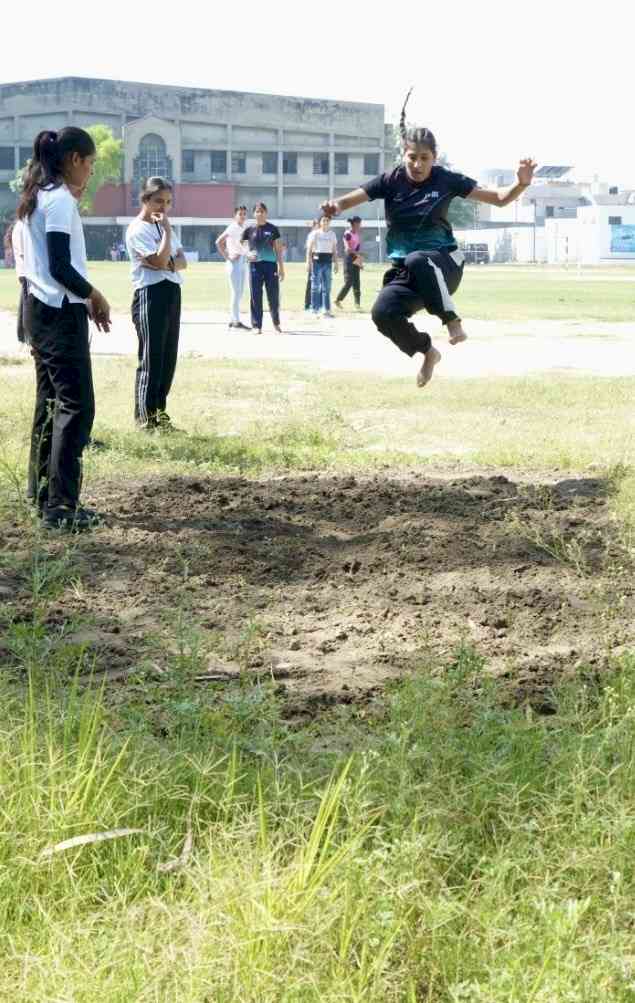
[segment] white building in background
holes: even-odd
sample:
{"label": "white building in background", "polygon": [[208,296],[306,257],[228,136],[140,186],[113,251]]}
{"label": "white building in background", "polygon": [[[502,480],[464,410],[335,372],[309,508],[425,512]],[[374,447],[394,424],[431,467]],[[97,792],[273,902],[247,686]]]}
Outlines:
{"label": "white building in background", "polygon": [[[635,261],[635,190],[621,190],[602,181],[596,176],[591,180],[577,180],[573,167],[565,165],[546,165],[537,170],[533,183],[519,200],[501,209],[479,206],[479,229],[461,232],[460,239],[467,243],[487,243],[491,261],[528,263],[591,264]],[[492,168],[482,173],[478,181],[485,187],[504,187],[514,183],[515,171]]]}

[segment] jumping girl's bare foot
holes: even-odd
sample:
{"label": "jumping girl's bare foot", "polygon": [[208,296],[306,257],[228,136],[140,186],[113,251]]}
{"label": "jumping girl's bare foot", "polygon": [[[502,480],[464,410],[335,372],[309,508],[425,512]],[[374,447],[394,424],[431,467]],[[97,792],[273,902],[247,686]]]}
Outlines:
{"label": "jumping girl's bare foot", "polygon": [[463,329],[460,319],[455,320],[447,323],[449,343],[453,345],[466,341],[468,337],[467,333]]}
{"label": "jumping girl's bare foot", "polygon": [[424,360],[420,370],[417,376],[417,386],[420,388],[424,387],[430,380],[433,374],[434,368],[441,359],[441,355],[439,351],[432,346],[424,355]]}

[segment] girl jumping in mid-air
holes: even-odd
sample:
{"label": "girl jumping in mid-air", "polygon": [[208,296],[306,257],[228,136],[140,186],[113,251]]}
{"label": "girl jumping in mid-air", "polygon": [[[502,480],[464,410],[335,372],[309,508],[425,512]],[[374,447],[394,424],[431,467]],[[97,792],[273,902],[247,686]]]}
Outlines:
{"label": "girl jumping in mid-air", "polygon": [[429,381],[441,355],[432,345],[429,335],[416,329],[408,319],[422,308],[439,317],[448,330],[449,342],[454,345],[466,340],[467,336],[456,312],[452,297],[462,280],[464,257],[457,245],[447,214],[452,199],[458,196],[500,207],[510,204],[530,185],[536,165],[532,159],[521,159],[517,172],[518,182],[506,190],[490,191],[479,188],[476,181],[437,164],[437,143],[429,128],[406,126],[406,108],[411,90],[404,103],[400,119],[402,162],[393,170],[383,174],[340,198],[324,203],[322,209],[326,214],[335,215],[368,201],[384,198],[387,229],[387,250],[392,266],[384,276],[383,287],[372,309],[373,320],[379,331],[411,357],[421,351],[423,362],[417,376],[417,385],[422,387]]}

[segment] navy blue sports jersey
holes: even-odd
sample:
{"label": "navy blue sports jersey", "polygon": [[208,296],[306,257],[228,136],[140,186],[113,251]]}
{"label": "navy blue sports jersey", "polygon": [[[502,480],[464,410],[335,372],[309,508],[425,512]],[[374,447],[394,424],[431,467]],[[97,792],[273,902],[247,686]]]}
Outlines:
{"label": "navy blue sports jersey", "polygon": [[276,262],[277,258],[274,247],[274,242],[281,237],[280,230],[272,223],[268,222],[260,226],[256,225],[250,226],[245,229],[243,233],[242,240],[247,241],[251,251],[258,253],[257,261],[263,261]]}
{"label": "navy blue sports jersey", "polygon": [[447,214],[452,199],[457,196],[465,198],[478,185],[475,180],[440,166],[434,166],[428,179],[420,183],[412,182],[403,165],[390,172],[379,176],[362,186],[371,200],[384,199],[387,225],[387,254],[394,259],[403,259],[412,251],[423,250],[456,249],[457,245]]}

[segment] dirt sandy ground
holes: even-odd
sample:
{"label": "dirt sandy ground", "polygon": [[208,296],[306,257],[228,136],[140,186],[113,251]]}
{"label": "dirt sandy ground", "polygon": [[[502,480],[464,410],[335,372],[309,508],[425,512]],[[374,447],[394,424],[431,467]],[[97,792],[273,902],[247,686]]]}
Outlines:
{"label": "dirt sandy ground", "polygon": [[[465,321],[471,340],[459,346],[449,346],[436,321],[430,322],[428,328],[443,356],[436,375],[441,378],[460,379],[481,376],[511,376],[540,371],[561,371],[608,376],[635,375],[635,323],[536,321],[524,323],[477,321]],[[306,363],[325,370],[368,372],[411,378],[418,365],[377,333],[368,315],[345,314],[331,319],[315,319],[303,313],[283,315],[284,335],[273,334],[267,317],[263,335],[229,333],[225,313],[210,311],[184,314],[181,332],[180,352],[208,358],[226,358],[246,361],[260,359]],[[136,338],[128,316],[116,315],[112,333],[106,335],[93,331],[92,354],[136,354]],[[15,317],[0,310],[0,355],[19,352],[15,335]]]}
{"label": "dirt sandy ground", "polygon": [[[48,608],[46,626],[52,644],[84,647],[113,681],[146,664],[160,674],[178,646],[176,620],[199,625],[196,642],[184,627],[180,641],[186,654],[199,650],[198,686],[236,686],[241,675],[274,678],[294,714],[319,704],[366,699],[392,679],[423,668],[437,670],[452,662],[460,645],[470,645],[486,659],[485,671],[497,677],[512,699],[529,700],[539,710],[549,712],[551,686],[564,675],[581,667],[595,675],[626,645],[635,643],[635,587],[631,574],[620,570],[623,557],[607,507],[607,483],[599,479],[564,479],[553,473],[524,482],[517,474],[478,470],[471,476],[425,471],[390,477],[285,476],[267,480],[185,478],[103,487],[90,499],[111,514],[108,526],[78,540],[73,558],[81,587],[70,588]],[[32,615],[26,580],[17,569],[4,576],[0,589],[17,620]],[[24,530],[15,525],[5,543],[19,554],[24,545]],[[64,543],[46,543],[53,553]]]}

